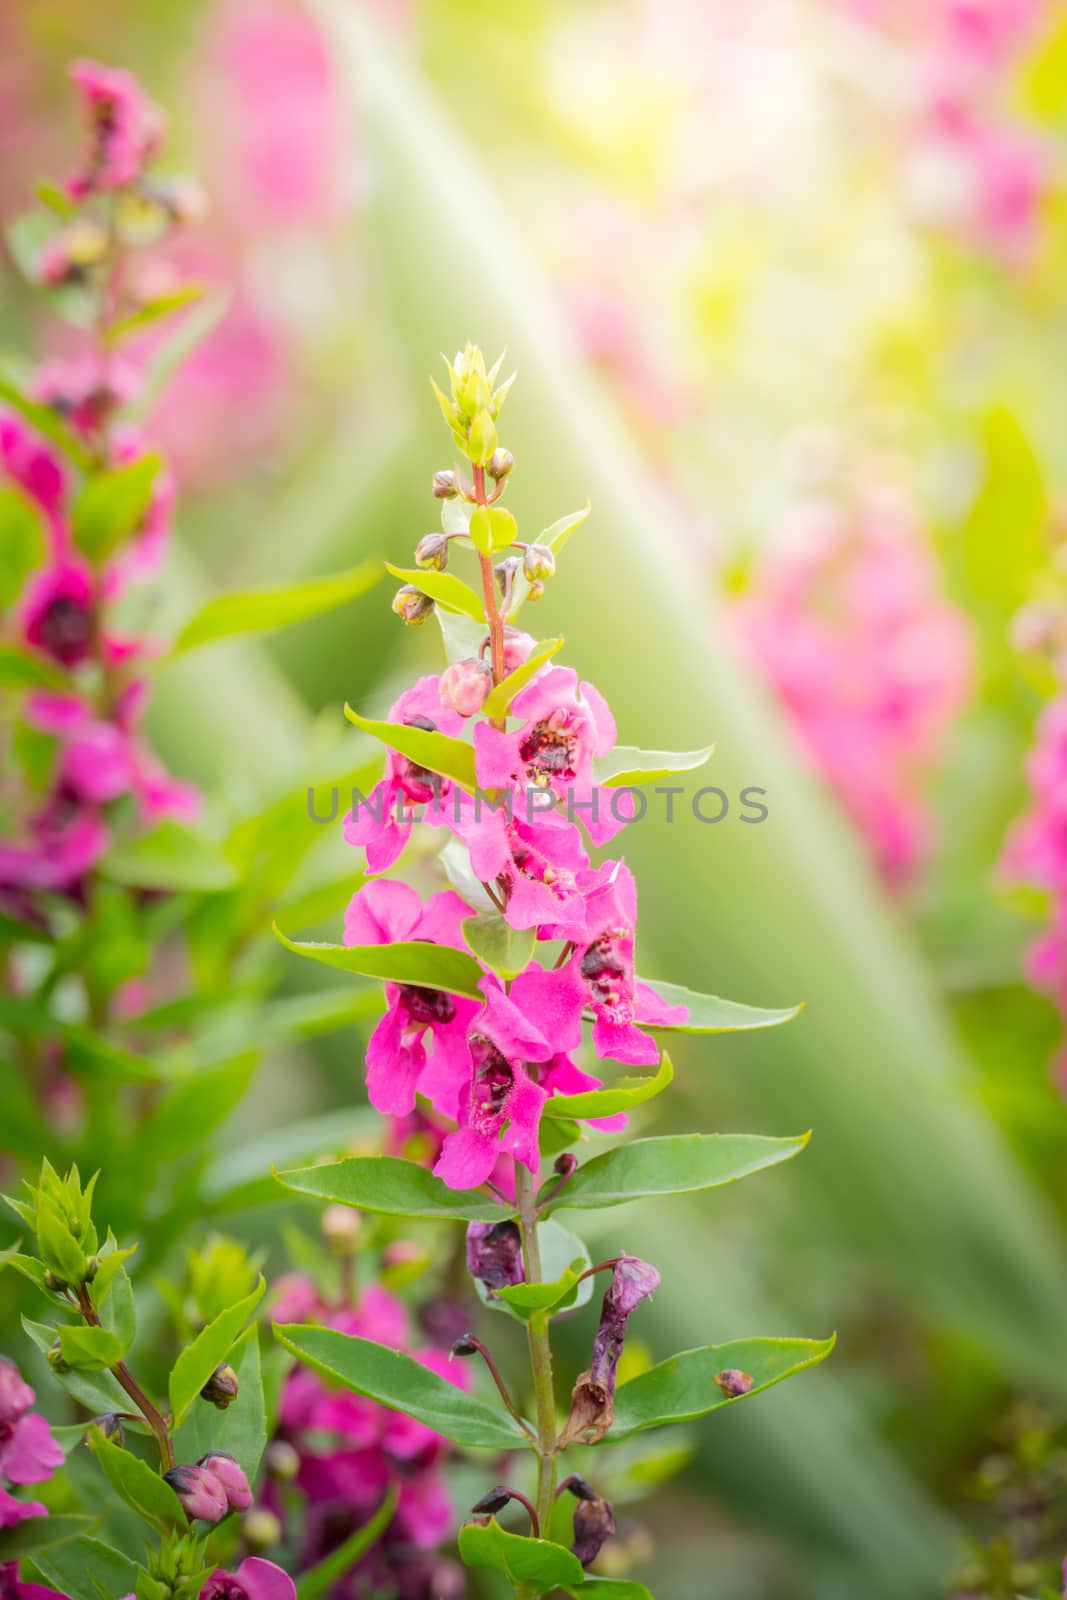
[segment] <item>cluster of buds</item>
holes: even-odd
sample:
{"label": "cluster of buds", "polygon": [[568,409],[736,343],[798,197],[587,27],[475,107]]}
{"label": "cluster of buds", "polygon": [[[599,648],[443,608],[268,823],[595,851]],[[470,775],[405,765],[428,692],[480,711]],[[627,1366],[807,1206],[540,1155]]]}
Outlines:
{"label": "cluster of buds", "polygon": [[[451,400],[433,382],[433,388],[443,415],[451,430],[457,447],[477,467],[488,468],[498,449],[496,422],[514,378],[514,373],[498,389],[494,387],[502,362],[502,355],[488,372],[480,348],[469,343],[457,356],[454,363],[447,363],[451,385]],[[496,459],[502,478],[510,468],[510,454],[504,450]]]}
{"label": "cluster of buds", "polygon": [[157,1548],[149,1548],[145,1567],[138,1572],[137,1600],[196,1600],[208,1575],[203,1563],[203,1540],[195,1534],[173,1532],[164,1536]]}
{"label": "cluster of buds", "polygon": [[98,1269],[98,1233],[92,1219],[92,1197],[98,1173],[83,1188],[77,1166],[72,1166],[63,1179],[45,1158],[38,1185],[23,1179],[23,1186],[28,1192],[28,1198],[7,1197],[9,1204],[36,1235],[40,1259],[44,1267],[44,1285],[57,1293],[92,1281]]}
{"label": "cluster of buds", "polygon": [[212,1452],[202,1457],[194,1464],[178,1465],[165,1473],[164,1477],[176,1494],[190,1520],[200,1520],[210,1524],[217,1524],[232,1511],[244,1512],[252,1507],[253,1497],[246,1474],[232,1455],[221,1452]]}

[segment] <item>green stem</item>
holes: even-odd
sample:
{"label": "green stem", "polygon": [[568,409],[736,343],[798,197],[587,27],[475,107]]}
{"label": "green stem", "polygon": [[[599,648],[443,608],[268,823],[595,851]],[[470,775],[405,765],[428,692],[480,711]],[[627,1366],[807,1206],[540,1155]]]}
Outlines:
{"label": "green stem", "polygon": [[[551,1517],[555,1488],[555,1455],[557,1424],[552,1369],[552,1359],[547,1317],[534,1314],[527,1326],[529,1350],[536,1408],[538,1475],[536,1506],[541,1529],[547,1531]],[[538,1233],[534,1179],[521,1164],[516,1163],[516,1197],[519,1210],[526,1282],[543,1282]]]}

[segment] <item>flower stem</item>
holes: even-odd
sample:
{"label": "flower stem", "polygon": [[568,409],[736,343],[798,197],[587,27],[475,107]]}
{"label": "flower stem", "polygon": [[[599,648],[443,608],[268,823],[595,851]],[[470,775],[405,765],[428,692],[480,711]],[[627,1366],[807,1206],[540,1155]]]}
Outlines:
{"label": "flower stem", "polygon": [[[504,655],[504,621],[497,603],[492,557],[479,551],[484,604],[490,639],[490,656],[494,686],[502,682],[506,674]],[[473,465],[473,487],[478,504],[484,508],[488,505],[485,482],[485,469],[481,466]],[[496,724],[502,726],[502,721]]]}
{"label": "flower stem", "polygon": [[[163,1470],[168,1471],[175,1466],[175,1457],[168,1424],[160,1412],[144,1393],[124,1362],[120,1361],[110,1369],[122,1388],[133,1402],[150,1427],[158,1445]],[[100,1326],[100,1320],[85,1283],[77,1286],[77,1304],[84,1318],[91,1326]]]}
{"label": "flower stem", "polygon": [[[542,1314],[535,1314],[527,1325],[528,1343],[535,1398],[537,1429],[538,1481],[536,1505],[540,1527],[547,1529],[554,1499],[555,1481],[556,1413],[552,1371],[552,1360],[547,1318]],[[516,1198],[520,1216],[526,1282],[534,1283],[543,1281],[537,1225],[537,1214],[534,1179],[521,1164],[516,1163]]]}

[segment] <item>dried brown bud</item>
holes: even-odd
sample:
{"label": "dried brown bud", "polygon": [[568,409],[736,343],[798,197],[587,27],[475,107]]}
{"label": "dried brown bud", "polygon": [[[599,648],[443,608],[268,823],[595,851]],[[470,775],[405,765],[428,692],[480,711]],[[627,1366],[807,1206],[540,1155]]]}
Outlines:
{"label": "dried brown bud", "polygon": [[451,1347],[450,1354],[454,1357],[466,1358],[478,1353],[480,1345],[468,1334],[457,1339]]}
{"label": "dried brown bud", "polygon": [[738,1369],[725,1369],[715,1376],[714,1381],[726,1396],[730,1398],[738,1397],[749,1393],[753,1386],[753,1380],[751,1376]]}
{"label": "dried brown bud", "polygon": [[597,1557],[603,1545],[617,1530],[612,1505],[601,1497],[581,1499],[574,1512],[574,1540],[571,1549],[584,1567],[588,1567]]}
{"label": "dried brown bud", "polygon": [[511,1492],[506,1486],[498,1485],[484,1494],[471,1509],[473,1515],[493,1515],[502,1510],[509,1504],[513,1497]]}
{"label": "dried brown bud", "polygon": [[563,1152],[556,1159],[554,1163],[554,1170],[561,1178],[569,1178],[578,1167],[578,1159],[573,1152]]}
{"label": "dried brown bud", "polygon": [[614,1415],[614,1387],[597,1380],[588,1371],[580,1375],[573,1389],[571,1410],[559,1442],[561,1448],[573,1443],[595,1444],[601,1440],[610,1428]]}
{"label": "dried brown bud", "polygon": [[92,1420],[91,1426],[100,1430],[104,1437],[115,1442],[122,1448],[124,1441],[124,1431],[122,1425],[122,1419],[118,1413],[109,1413],[96,1416]]}
{"label": "dried brown bud", "polygon": [[200,1397],[212,1404],[218,1409],[225,1410],[237,1398],[239,1387],[238,1377],[233,1368],[224,1363],[217,1367],[200,1392]]}

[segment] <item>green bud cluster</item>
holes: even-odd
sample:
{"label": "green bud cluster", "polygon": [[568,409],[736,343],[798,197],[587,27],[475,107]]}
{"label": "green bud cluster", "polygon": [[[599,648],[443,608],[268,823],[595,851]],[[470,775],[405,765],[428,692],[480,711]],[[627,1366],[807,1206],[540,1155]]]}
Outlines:
{"label": "green bud cluster", "polygon": [[451,385],[451,399],[445,396],[437,384],[431,380],[442,413],[452,432],[455,443],[474,465],[484,467],[490,462],[498,445],[496,422],[514,379],[515,373],[498,387],[494,387],[503,359],[502,355],[488,372],[483,353],[477,346],[469,343],[452,363],[447,362]]}
{"label": "green bud cluster", "polygon": [[12,1208],[36,1235],[39,1257],[45,1272],[45,1286],[54,1291],[92,1281],[99,1266],[96,1254],[99,1242],[97,1231],[92,1219],[92,1197],[98,1174],[94,1174],[83,1189],[78,1167],[73,1165],[63,1179],[45,1158],[37,1185],[23,1179],[26,1197],[5,1197]]}
{"label": "green bud cluster", "polygon": [[171,1532],[164,1536],[158,1549],[150,1551],[145,1566],[138,1569],[135,1588],[136,1600],[195,1600],[207,1578],[210,1569],[205,1562],[205,1538],[191,1533]]}

